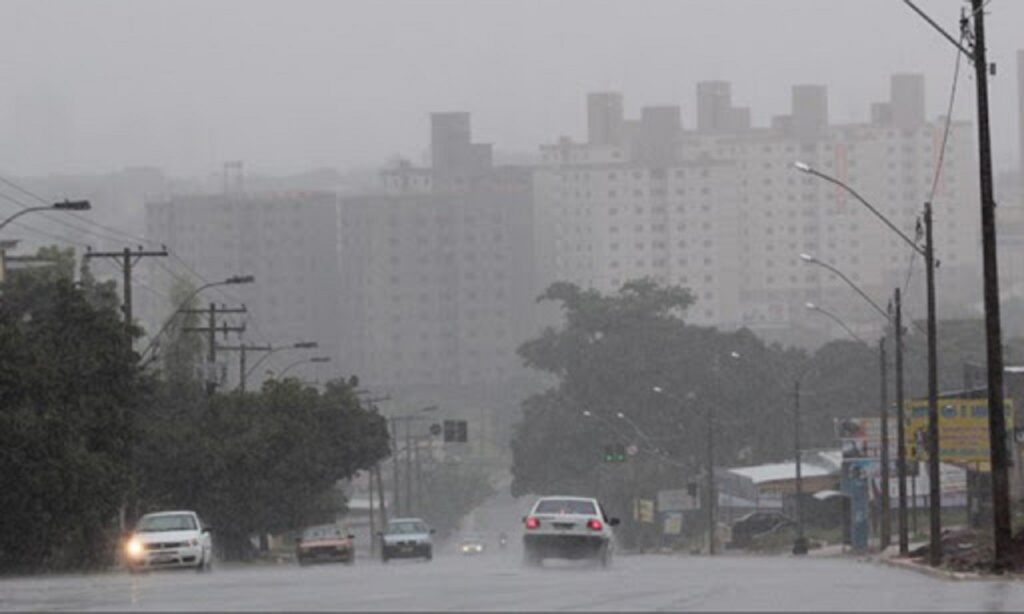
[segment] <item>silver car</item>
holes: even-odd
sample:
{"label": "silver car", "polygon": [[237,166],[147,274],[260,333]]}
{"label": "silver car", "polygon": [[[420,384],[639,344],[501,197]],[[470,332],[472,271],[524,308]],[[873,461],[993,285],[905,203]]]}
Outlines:
{"label": "silver car", "polygon": [[396,558],[422,558],[426,560],[431,560],[433,547],[432,538],[434,531],[420,518],[396,518],[388,522],[385,531],[379,533],[382,543],[381,553],[383,562]]}

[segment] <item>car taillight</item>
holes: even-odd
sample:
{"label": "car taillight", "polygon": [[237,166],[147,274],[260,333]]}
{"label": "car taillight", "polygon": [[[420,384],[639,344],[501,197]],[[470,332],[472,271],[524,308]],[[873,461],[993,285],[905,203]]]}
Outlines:
{"label": "car taillight", "polygon": [[592,519],[587,523],[588,528],[595,531],[599,531],[603,529],[603,525],[601,521],[596,519]]}
{"label": "car taillight", "polygon": [[526,529],[536,529],[540,527],[540,522],[538,518],[534,517],[529,517],[526,521]]}

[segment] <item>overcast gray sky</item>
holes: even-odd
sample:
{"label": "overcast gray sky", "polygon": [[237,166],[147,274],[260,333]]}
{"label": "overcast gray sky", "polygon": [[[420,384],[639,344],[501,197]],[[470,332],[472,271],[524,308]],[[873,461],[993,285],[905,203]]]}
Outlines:
{"label": "overcast gray sky", "polygon": [[[585,93],[594,90],[622,90],[630,116],[645,104],[681,103],[686,125],[693,126],[695,82],[708,79],[732,80],[736,104],[752,106],[755,124],[788,110],[790,84],[827,83],[833,120],[864,120],[871,102],[887,98],[889,73],[912,71],[927,74],[929,116],[943,113],[954,61],[953,49],[899,0],[187,0],[0,0],[0,169],[20,173],[112,171],[128,165],[155,165],[175,174],[202,174],[217,170],[225,159],[244,159],[248,171],[289,172],[316,166],[376,166],[398,152],[418,159],[427,145],[427,113],[436,110],[471,110],[476,140],[494,142],[499,149],[529,152],[562,134],[583,137]],[[1024,48],[1024,0],[991,0],[989,55],[1001,68],[991,87],[998,168],[1009,167],[1017,159],[1015,49]],[[937,19],[954,31],[962,0],[918,0]],[[956,117],[973,118],[974,80],[965,64]]]}

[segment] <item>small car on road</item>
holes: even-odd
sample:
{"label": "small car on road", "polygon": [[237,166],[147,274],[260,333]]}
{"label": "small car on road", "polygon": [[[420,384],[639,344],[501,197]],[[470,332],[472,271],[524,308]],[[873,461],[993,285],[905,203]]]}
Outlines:
{"label": "small car on road", "polygon": [[470,534],[463,537],[459,545],[459,552],[465,556],[483,554],[486,549],[486,542],[482,536],[475,534]]}
{"label": "small car on road", "polygon": [[125,542],[124,549],[125,559],[130,570],[134,572],[161,568],[194,568],[198,571],[209,571],[212,567],[212,548],[211,529],[203,524],[196,512],[184,510],[150,513],[142,516],[136,524],[135,529]]}
{"label": "small car on road", "polygon": [[355,559],[354,542],[354,535],[350,534],[346,528],[335,524],[328,524],[316,526],[307,527],[296,541],[296,559],[300,566],[312,563],[338,561],[348,564],[353,564]]}
{"label": "small car on road", "polygon": [[382,561],[386,563],[391,559],[398,558],[422,558],[428,561],[432,559],[433,548],[432,537],[434,531],[421,518],[396,518],[390,520],[383,531],[378,534],[381,539],[381,551]]}
{"label": "small car on road", "polygon": [[539,566],[546,558],[575,559],[590,559],[606,567],[610,564],[614,543],[612,527],[619,524],[619,519],[608,517],[599,502],[593,498],[561,496],[547,496],[537,500],[524,520],[525,529],[523,541],[524,549],[524,562],[529,566]]}

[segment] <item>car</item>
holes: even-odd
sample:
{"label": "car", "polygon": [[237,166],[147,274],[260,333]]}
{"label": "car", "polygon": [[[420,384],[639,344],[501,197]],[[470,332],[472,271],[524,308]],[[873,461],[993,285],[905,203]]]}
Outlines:
{"label": "car", "polygon": [[435,531],[431,528],[420,518],[395,518],[388,522],[384,531],[379,533],[382,543],[381,553],[382,561],[386,563],[391,559],[398,558],[422,558],[428,561],[432,559],[433,546],[432,537]]}
{"label": "car", "polygon": [[211,528],[203,523],[195,511],[182,510],[148,513],[141,517],[124,545],[125,558],[130,571],[135,572],[153,569],[176,568],[194,568],[200,572],[212,570],[212,549]]}
{"label": "car", "polygon": [[575,560],[588,559],[597,562],[604,567],[610,566],[614,543],[613,527],[619,524],[618,518],[609,518],[597,499],[567,496],[548,496],[539,498],[534,504],[528,516],[523,518],[525,529],[523,540],[525,565],[540,566],[544,559],[555,558]]}
{"label": "car", "polygon": [[482,554],[486,549],[485,539],[478,535],[473,534],[463,537],[459,546],[460,553],[464,555],[473,555]]}
{"label": "car", "polygon": [[776,531],[783,528],[789,527],[795,524],[793,520],[780,512],[774,511],[756,511],[745,515],[739,519],[732,525],[731,534],[730,548],[746,548],[751,546],[756,537]]}
{"label": "car", "polygon": [[355,562],[354,535],[350,534],[344,527],[334,524],[307,527],[296,541],[296,560],[301,565],[318,562],[340,561],[350,565]]}

